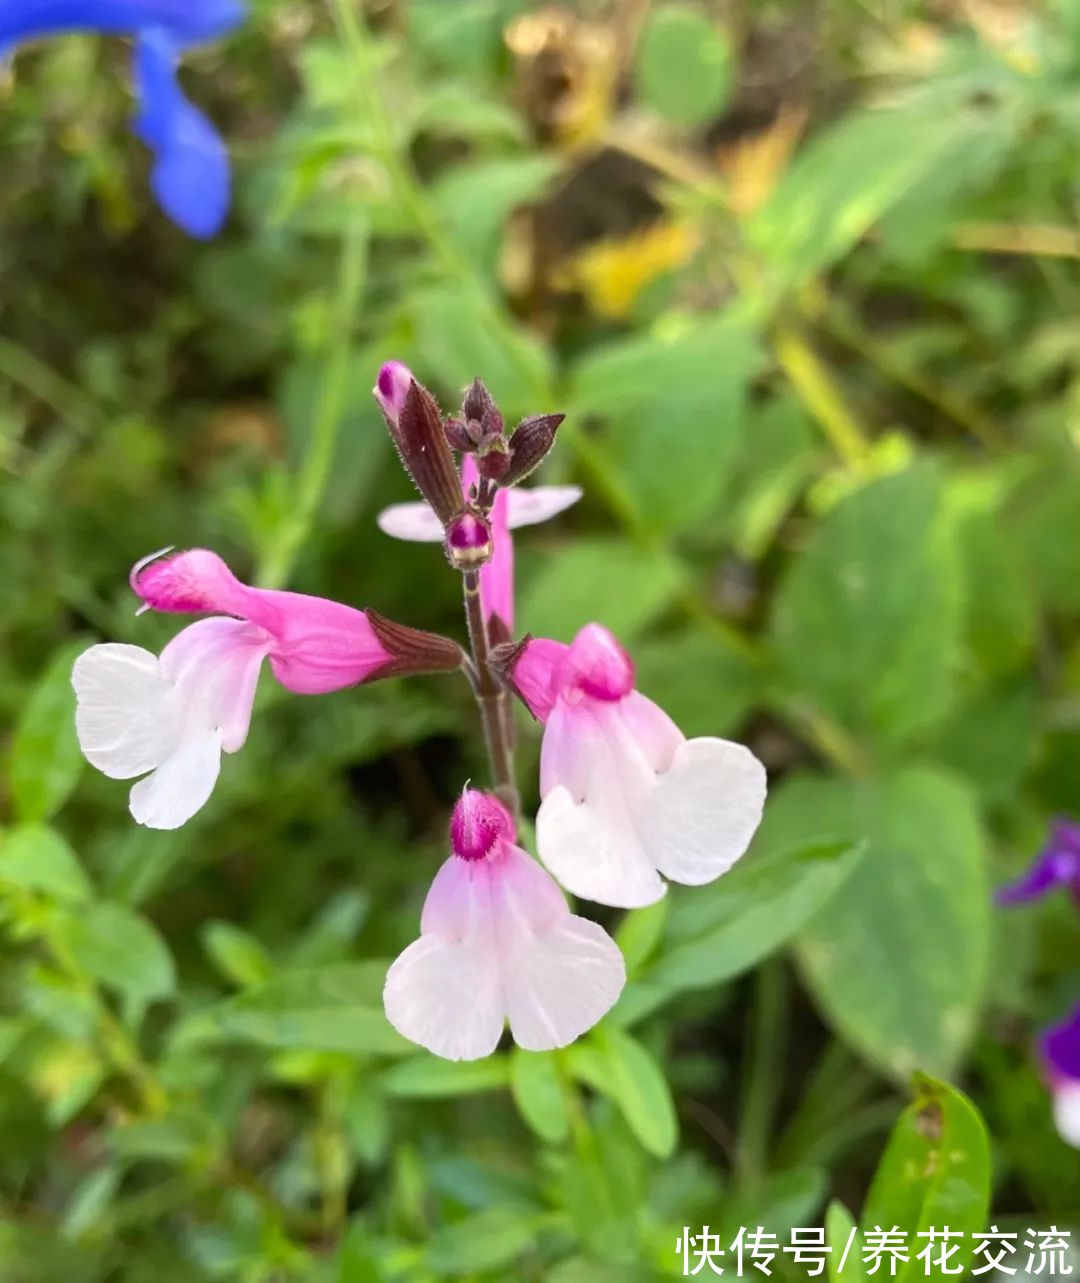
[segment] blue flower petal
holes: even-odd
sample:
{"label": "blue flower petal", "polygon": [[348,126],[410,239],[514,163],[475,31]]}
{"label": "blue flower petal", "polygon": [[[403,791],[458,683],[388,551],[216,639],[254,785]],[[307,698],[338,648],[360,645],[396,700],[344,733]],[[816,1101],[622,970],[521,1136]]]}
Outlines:
{"label": "blue flower petal", "polygon": [[186,99],[176,77],[178,45],[168,32],[160,30],[142,32],[136,44],[134,70],[140,112],[133,124],[136,133],[156,152],[151,181],[159,205],[178,225],[194,237],[209,238],[220,230],[228,213],[230,197],[230,169],[226,147],[208,118]]}
{"label": "blue flower petal", "polygon": [[0,0],[0,49],[27,40],[76,31],[130,34],[152,27],[167,30],[182,47],[217,37],[235,27],[244,17],[244,0]]}

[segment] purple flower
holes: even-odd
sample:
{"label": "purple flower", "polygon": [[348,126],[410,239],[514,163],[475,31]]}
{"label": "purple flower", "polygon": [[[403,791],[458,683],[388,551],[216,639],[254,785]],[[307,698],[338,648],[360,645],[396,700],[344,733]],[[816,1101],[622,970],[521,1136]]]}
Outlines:
{"label": "purple flower", "polygon": [[1080,901],[1080,825],[1066,820],[1059,820],[1052,826],[1049,840],[1032,865],[1017,881],[1001,888],[996,897],[999,905],[1008,906],[1036,899],[1060,887],[1067,887]]}
{"label": "purple flower", "polygon": [[140,109],[133,123],[134,132],[153,150],[155,158],[151,179],[156,199],[167,215],[190,235],[208,239],[219,231],[229,210],[230,174],[226,147],[210,121],[184,95],[177,78],[177,64],[181,53],[192,45],[218,37],[241,22],[245,9],[240,0],[0,0],[0,58],[23,41],[74,32],[97,32],[134,37],[134,79]]}
{"label": "purple flower", "polygon": [[1065,1020],[1045,1031],[1041,1040],[1041,1051],[1048,1084],[1053,1095],[1055,1123],[1060,1134],[1067,1144],[1080,1149],[1080,1004]]}

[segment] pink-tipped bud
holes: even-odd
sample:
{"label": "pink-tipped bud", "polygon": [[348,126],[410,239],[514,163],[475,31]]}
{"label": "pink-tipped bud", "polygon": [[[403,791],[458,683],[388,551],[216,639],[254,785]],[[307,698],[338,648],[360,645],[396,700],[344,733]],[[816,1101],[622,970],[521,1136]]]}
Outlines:
{"label": "pink-tipped bud", "polygon": [[413,376],[409,368],[401,362],[392,361],[384,364],[379,371],[373,393],[387,419],[396,424],[400,416],[410,386],[413,381]]}
{"label": "pink-tipped bud", "polygon": [[492,794],[466,788],[455,806],[450,822],[450,836],[453,853],[463,860],[473,861],[497,854],[502,843],[513,843],[516,837],[515,825],[507,808]]}
{"label": "pink-tipped bud", "polygon": [[561,681],[564,686],[575,688],[596,699],[607,701],[620,700],[634,688],[634,668],[631,659],[611,632],[601,624],[591,623],[582,628],[575,638],[563,663]]}
{"label": "pink-tipped bud", "polygon": [[456,516],[447,528],[446,543],[447,554],[454,567],[463,570],[472,570],[489,561],[493,550],[490,524],[482,517],[472,511],[465,511]]}
{"label": "pink-tipped bud", "polygon": [[130,573],[129,581],[133,590],[149,607],[162,612],[245,614],[245,590],[219,555],[205,549],[195,549],[169,555],[154,554],[137,562]]}

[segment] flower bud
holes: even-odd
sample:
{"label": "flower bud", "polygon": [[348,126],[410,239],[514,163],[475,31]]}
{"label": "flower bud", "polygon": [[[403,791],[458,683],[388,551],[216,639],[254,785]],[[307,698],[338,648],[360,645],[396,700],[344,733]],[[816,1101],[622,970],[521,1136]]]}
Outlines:
{"label": "flower bud", "polygon": [[448,558],[455,567],[461,570],[473,570],[487,562],[493,551],[490,524],[476,512],[467,510],[460,513],[448,526],[445,545]]}
{"label": "flower bud", "polygon": [[406,367],[396,361],[382,366],[375,389],[375,395],[383,411],[390,433],[406,471],[445,527],[461,508],[461,486],[438,406],[431,394],[414,380]]}
{"label": "flower bud", "polygon": [[529,416],[521,422],[509,439],[510,465],[501,480],[504,486],[511,486],[526,478],[543,460],[553,445],[556,431],[566,416],[562,414]]}
{"label": "flower bud", "polygon": [[410,384],[414,381],[411,371],[402,362],[392,361],[384,364],[379,371],[373,393],[387,419],[396,422],[400,416]]}
{"label": "flower bud", "polygon": [[451,417],[447,419],[444,425],[444,430],[448,443],[452,449],[462,452],[469,452],[475,448],[476,442],[470,434],[467,424],[460,419]]}
{"label": "flower bud", "polygon": [[502,434],[504,430],[504,422],[502,416],[482,381],[478,377],[473,383],[463,401],[462,414],[467,423],[479,424],[481,437],[489,437]]}
{"label": "flower bud", "polygon": [[477,470],[482,478],[498,482],[506,475],[511,465],[509,446],[505,438],[499,435],[481,442],[476,451]]}

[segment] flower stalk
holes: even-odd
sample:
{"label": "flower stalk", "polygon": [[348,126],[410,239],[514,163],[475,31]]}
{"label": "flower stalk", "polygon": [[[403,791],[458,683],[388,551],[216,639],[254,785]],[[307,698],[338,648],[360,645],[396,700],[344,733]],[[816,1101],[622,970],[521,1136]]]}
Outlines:
{"label": "flower stalk", "polygon": [[479,709],[490,769],[496,793],[517,820],[520,816],[520,796],[514,773],[513,712],[507,692],[491,666],[491,641],[488,622],[481,603],[479,571],[468,571],[463,576],[463,596],[474,671],[473,687]]}

